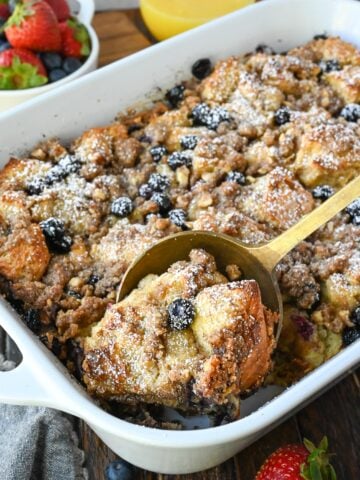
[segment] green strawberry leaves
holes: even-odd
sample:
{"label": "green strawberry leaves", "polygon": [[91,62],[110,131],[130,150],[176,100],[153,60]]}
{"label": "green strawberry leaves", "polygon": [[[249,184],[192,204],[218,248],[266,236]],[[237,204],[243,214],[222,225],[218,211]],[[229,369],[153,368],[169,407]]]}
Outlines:
{"label": "green strawberry leaves", "polygon": [[72,19],[67,20],[67,23],[73,31],[74,33],[74,37],[81,45],[81,50],[80,52],[82,56],[87,56],[89,55],[91,50],[90,43],[90,38],[86,28],[83,24],[79,23],[75,18],[70,18]]}
{"label": "green strawberry leaves", "polygon": [[25,4],[21,3],[17,4],[12,14],[7,21],[4,27],[6,28],[12,26],[20,26],[25,18],[32,16],[34,13],[33,4],[37,2],[31,1],[30,1]]}
{"label": "green strawberry leaves", "polygon": [[0,90],[4,90],[23,89],[41,86],[47,83],[48,79],[44,76],[39,74],[37,67],[28,63],[22,63],[18,57],[14,57],[11,66],[7,67],[0,67]]}
{"label": "green strawberry leaves", "polygon": [[301,477],[305,480],[337,480],[336,472],[335,471],[331,464],[329,464],[329,456],[331,456],[327,453],[328,445],[328,441],[326,435],[321,441],[317,448],[313,443],[306,439],[304,439],[304,444],[310,454],[306,462],[301,467]]}

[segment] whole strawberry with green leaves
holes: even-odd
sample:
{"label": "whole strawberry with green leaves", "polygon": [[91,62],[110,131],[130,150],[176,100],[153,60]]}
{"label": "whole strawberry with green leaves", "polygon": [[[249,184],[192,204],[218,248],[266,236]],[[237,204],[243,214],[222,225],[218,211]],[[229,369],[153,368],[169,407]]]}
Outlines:
{"label": "whole strawberry with green leaves", "polygon": [[274,452],[264,463],[257,474],[255,480],[336,480],[337,478],[335,470],[329,462],[329,454],[327,453],[328,445],[328,439],[324,437],[317,448],[310,440],[304,440],[304,445],[298,444],[292,444],[281,447]]}
{"label": "whole strawberry with green leaves", "polygon": [[64,56],[79,58],[88,56],[91,49],[90,44],[90,40],[89,35],[85,26],[78,22],[75,18],[71,18],[65,22],[61,22],[59,26],[61,34],[61,51]]}
{"label": "whole strawberry with green leaves", "polygon": [[9,49],[0,53],[0,89],[4,90],[17,89],[22,89],[35,87],[43,85],[48,82],[47,74],[44,66],[35,53],[25,49]]}

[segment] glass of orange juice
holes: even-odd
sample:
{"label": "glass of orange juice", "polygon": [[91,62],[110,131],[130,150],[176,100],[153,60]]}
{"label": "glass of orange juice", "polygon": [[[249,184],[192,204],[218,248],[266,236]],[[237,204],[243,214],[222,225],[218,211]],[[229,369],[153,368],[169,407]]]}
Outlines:
{"label": "glass of orange juice", "polygon": [[202,24],[210,20],[221,16],[236,10],[242,7],[255,3],[256,0],[140,0],[140,5],[143,18],[147,26],[153,35],[159,40],[163,40],[170,37]]}

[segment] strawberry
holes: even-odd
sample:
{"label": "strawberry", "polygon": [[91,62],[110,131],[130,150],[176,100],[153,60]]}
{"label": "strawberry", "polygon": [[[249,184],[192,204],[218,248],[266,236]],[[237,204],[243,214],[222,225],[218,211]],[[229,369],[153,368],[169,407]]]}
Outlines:
{"label": "strawberry", "polygon": [[66,0],[45,0],[50,6],[53,10],[59,22],[61,22],[66,20],[70,18],[71,14],[69,6]]}
{"label": "strawberry", "polygon": [[292,444],[284,446],[275,451],[265,462],[257,474],[255,480],[336,480],[336,474],[334,469],[329,463],[329,455],[327,454],[328,442],[326,437],[324,437],[317,448],[310,440],[304,440],[304,445],[298,444]]}
{"label": "strawberry", "polygon": [[41,0],[29,0],[17,4],[15,9],[5,26],[5,33],[8,40],[13,47],[18,48],[26,48],[32,50],[45,52],[50,51],[58,52],[61,48],[61,39],[60,32],[56,16],[50,6],[45,2]]}
{"label": "strawberry", "polygon": [[40,59],[32,52],[24,49],[9,49],[0,53],[0,89],[21,89],[34,87],[44,85],[48,80],[46,70]]}
{"label": "strawberry", "polygon": [[61,34],[61,38],[62,44],[61,50],[64,56],[67,56],[79,58],[89,55],[90,51],[90,39],[86,27],[73,18],[59,24]]}
{"label": "strawberry", "polygon": [[10,11],[8,3],[8,0],[0,0],[0,19],[5,20],[7,20],[10,15]]}

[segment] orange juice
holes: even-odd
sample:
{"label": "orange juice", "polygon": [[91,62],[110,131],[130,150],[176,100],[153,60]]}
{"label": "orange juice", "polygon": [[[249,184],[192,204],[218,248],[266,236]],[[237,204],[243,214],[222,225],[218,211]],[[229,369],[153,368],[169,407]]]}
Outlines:
{"label": "orange juice", "polygon": [[242,7],[255,3],[256,0],[141,0],[140,5],[143,18],[148,27],[151,32],[157,39],[162,40],[202,24],[210,20],[221,16],[236,10]]}

